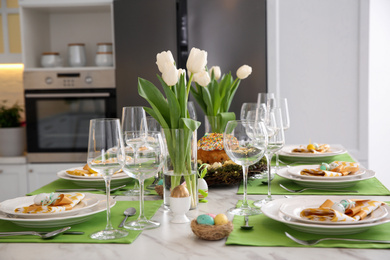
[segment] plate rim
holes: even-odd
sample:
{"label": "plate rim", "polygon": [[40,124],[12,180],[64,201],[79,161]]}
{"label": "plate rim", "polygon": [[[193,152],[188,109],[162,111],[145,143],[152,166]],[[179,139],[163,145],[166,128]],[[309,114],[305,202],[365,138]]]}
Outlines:
{"label": "plate rim", "polygon": [[308,154],[304,153],[296,153],[286,152],[285,149],[290,148],[288,149],[296,148],[303,145],[289,145],[285,146],[280,150],[279,155],[282,156],[298,158],[311,158],[330,157],[340,155],[348,152],[347,151],[345,148],[334,146],[336,145],[330,145],[330,149],[337,149],[340,151],[325,153]]}
{"label": "plate rim", "polygon": [[[2,210],[2,205],[4,202],[14,200],[27,198],[31,198],[32,200],[38,195],[17,197],[18,198],[9,199],[0,203],[0,212],[2,212],[5,214],[13,216],[20,218],[29,219],[42,219],[43,216],[47,218],[53,218],[57,216],[68,216],[76,214],[81,211],[86,210],[95,206],[99,203],[99,200],[94,196],[92,196],[96,194],[89,193],[85,193],[79,192],[85,195],[86,196],[82,199],[95,199],[96,201],[92,203],[92,204],[82,208],[78,208],[75,210],[66,211],[53,213],[28,214],[24,213],[19,213],[9,212]],[[71,193],[62,193],[65,194],[75,194],[75,192]]]}
{"label": "plate rim", "polygon": [[359,173],[361,170],[361,173],[356,175],[356,174],[349,175],[340,177],[322,177],[310,176],[302,175],[295,173],[290,172],[291,169],[298,168],[308,168],[316,166],[317,168],[321,165],[317,164],[312,164],[308,165],[300,165],[294,166],[287,168],[287,171],[291,174],[297,177],[299,177],[303,179],[318,180],[343,180],[352,179],[355,177],[361,176],[364,175],[367,170],[366,168],[362,167],[359,166]]}
{"label": "plate rim", "polygon": [[[291,213],[284,210],[288,203],[287,202],[280,205],[279,211],[286,216],[291,218],[297,221],[322,225],[326,226],[341,225],[358,225],[366,223],[370,223],[373,222],[378,221],[384,218],[388,215],[388,211],[385,205],[381,205],[380,207],[384,214],[377,218],[373,219],[365,219],[361,221],[353,222],[323,222],[304,219],[297,216],[291,212]],[[300,202],[304,203],[303,199],[304,200],[306,201],[310,198],[306,197],[300,199]],[[311,208],[311,206],[302,206],[302,208]],[[310,203],[319,203],[321,202],[316,202],[312,201],[314,202],[307,202]],[[324,202],[324,198],[320,198],[323,200]],[[290,203],[293,200],[289,200]],[[318,200],[320,199],[319,197]]]}
{"label": "plate rim", "polygon": [[[92,180],[104,180],[102,176],[88,176],[90,177],[84,176],[72,175],[67,173],[67,171],[76,170],[76,169],[80,170],[84,168],[82,167],[72,167],[74,168],[70,168],[63,170],[59,171],[64,173],[64,176],[74,179],[83,180],[81,179]],[[117,175],[114,175],[110,178],[115,179],[129,176],[124,172]]]}

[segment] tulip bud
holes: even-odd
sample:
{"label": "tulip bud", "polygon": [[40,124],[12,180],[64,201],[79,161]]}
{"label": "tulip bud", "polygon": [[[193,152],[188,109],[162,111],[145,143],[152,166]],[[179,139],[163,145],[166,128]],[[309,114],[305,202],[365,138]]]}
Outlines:
{"label": "tulip bud", "polygon": [[205,71],[204,70],[200,72],[194,74],[193,78],[195,82],[204,87],[205,87],[209,84],[211,80],[209,74]]}
{"label": "tulip bud", "polygon": [[179,69],[177,70],[178,74],[178,78],[180,79],[181,75],[184,75],[185,85],[186,83],[186,70],[184,69]]}
{"label": "tulip bud", "polygon": [[200,72],[204,70],[207,64],[207,52],[196,48],[192,48],[189,55],[187,62],[187,70],[190,72],[194,74]]}
{"label": "tulip bud", "polygon": [[166,63],[164,66],[164,71],[162,74],[162,78],[164,81],[168,86],[172,86],[176,84],[178,81],[178,71],[174,65],[172,64]]}
{"label": "tulip bud", "polygon": [[167,63],[168,65],[168,69],[170,64],[174,65],[175,63],[173,56],[171,52],[172,51],[164,51],[162,52],[157,54],[156,61],[157,59],[156,63],[160,72],[163,73],[164,73],[165,69],[167,69]]}
{"label": "tulip bud", "polygon": [[210,78],[213,72],[214,74],[214,78],[217,80],[219,80],[221,76],[221,70],[219,66],[213,66],[209,71]]}
{"label": "tulip bud", "polygon": [[242,66],[238,69],[236,73],[238,78],[240,79],[244,79],[248,77],[252,72],[252,68],[251,67],[247,65],[244,65]]}

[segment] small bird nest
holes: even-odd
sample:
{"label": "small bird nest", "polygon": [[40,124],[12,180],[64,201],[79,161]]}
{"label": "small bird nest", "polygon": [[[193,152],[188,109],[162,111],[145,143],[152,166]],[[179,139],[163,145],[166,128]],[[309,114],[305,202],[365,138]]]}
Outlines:
{"label": "small bird nest", "polygon": [[191,223],[191,228],[194,234],[198,237],[205,240],[209,240],[213,241],[220,240],[228,236],[233,230],[233,225],[231,221],[224,225],[202,225],[197,223],[196,219],[193,219]]}
{"label": "small bird nest", "polygon": [[155,188],[155,190],[159,196],[160,195],[163,199],[163,185],[156,185]]}

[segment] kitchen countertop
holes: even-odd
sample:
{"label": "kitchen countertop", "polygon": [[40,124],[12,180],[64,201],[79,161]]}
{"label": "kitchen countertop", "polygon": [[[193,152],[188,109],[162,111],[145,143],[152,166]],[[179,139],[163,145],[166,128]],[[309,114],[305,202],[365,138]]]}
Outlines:
{"label": "kitchen countertop", "polygon": [[[347,260],[368,259],[387,259],[389,255],[389,250],[383,249],[359,249],[337,248],[308,248],[286,247],[266,247],[232,246],[225,245],[225,240],[215,241],[207,241],[199,239],[192,233],[189,223],[185,224],[170,224],[171,214],[161,207],[153,218],[162,224],[158,229],[144,231],[132,244],[69,244],[63,243],[59,244],[13,243],[0,243],[1,259],[29,259],[33,260],[52,259],[58,260],[65,259],[152,259],[265,259],[339,259]],[[211,212],[216,213],[222,213],[236,204],[238,200],[242,199],[242,195],[236,195],[237,186],[224,188],[211,188],[209,192],[208,203],[200,203],[197,209],[190,211],[187,215],[190,219],[194,219],[200,214]],[[265,197],[264,195],[249,195],[248,199],[257,200]],[[117,197],[118,200],[137,200],[137,197]],[[389,200],[390,196],[377,196],[381,200]],[[156,196],[145,196],[149,199],[161,199]],[[272,196],[276,199],[282,196]]]}
{"label": "kitchen countertop", "polygon": [[26,164],[27,162],[27,160],[26,156],[9,157],[1,157],[0,155],[0,164]]}

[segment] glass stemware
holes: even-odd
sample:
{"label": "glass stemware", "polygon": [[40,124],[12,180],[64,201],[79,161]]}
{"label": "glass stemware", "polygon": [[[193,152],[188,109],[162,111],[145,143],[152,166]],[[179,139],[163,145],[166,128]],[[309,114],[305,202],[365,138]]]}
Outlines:
{"label": "glass stemware", "polygon": [[[287,98],[282,98],[280,103],[281,113],[282,113],[283,129],[285,131],[289,129],[290,127],[290,119],[289,114],[288,103]],[[279,169],[279,150],[275,155],[275,166],[277,172]]]}
{"label": "glass stemware", "polygon": [[[124,137],[124,141],[125,141],[127,145],[126,149],[132,149],[136,151],[140,148],[143,143],[143,139],[144,135],[143,135],[147,130],[147,119],[146,114],[142,106],[131,106],[127,107],[123,107],[122,112],[122,129]],[[139,190],[138,180],[136,178],[134,181],[134,188],[127,191],[122,195],[129,196],[138,196],[140,191]],[[145,194],[149,194],[151,192],[146,190]],[[134,154],[137,156],[137,153]],[[122,170],[125,171],[125,169]]]}
{"label": "glass stemware", "polygon": [[196,120],[197,120],[197,116],[195,106],[193,101],[188,101],[187,103],[187,107],[189,115],[190,118]]}
{"label": "glass stemware", "polygon": [[[267,129],[268,135],[268,145],[266,151],[266,155],[268,167],[268,179],[271,180],[271,162],[273,155],[283,147],[285,142],[284,135],[282,119],[281,110],[279,107],[274,107],[274,101],[272,98],[270,104],[270,109],[267,113],[267,117],[265,124]],[[273,200],[271,194],[271,181],[268,181],[268,189],[267,196],[265,199],[254,202],[254,205],[260,207],[266,203]]]}
{"label": "glass stemware", "polygon": [[93,239],[104,240],[120,238],[128,235],[128,232],[123,230],[117,230],[113,228],[111,223],[110,202],[110,184],[112,175],[117,171],[121,169],[121,166],[118,159],[124,154],[124,144],[123,142],[119,119],[93,119],[90,121],[88,153],[87,162],[90,168],[102,174],[105,181],[107,201],[107,222],[106,227],[104,230],[96,232],[89,236]]}
{"label": "glass stemware", "polygon": [[[139,198],[140,202],[140,207],[138,219],[133,221],[127,221],[124,225],[125,229],[136,230],[144,230],[156,228],[160,226],[160,223],[147,219],[144,214],[144,183],[145,179],[149,178],[156,174],[156,172],[160,171],[164,163],[166,155],[164,145],[161,134],[156,132],[153,134],[149,131],[146,136],[145,141],[139,152],[132,149],[126,149],[126,156],[120,160],[123,169],[130,177],[138,179],[140,186],[140,194]],[[138,153],[137,157],[134,153]]]}
{"label": "glass stemware", "polygon": [[232,121],[229,121],[227,125],[223,136],[224,148],[230,159],[237,164],[242,166],[243,176],[243,184],[244,192],[242,205],[239,207],[235,207],[228,210],[228,213],[235,215],[254,215],[261,214],[261,210],[256,208],[250,207],[247,200],[247,191],[248,169],[249,166],[254,164],[260,160],[264,155],[268,140],[267,131],[264,123],[260,121],[244,120],[236,120]]}

